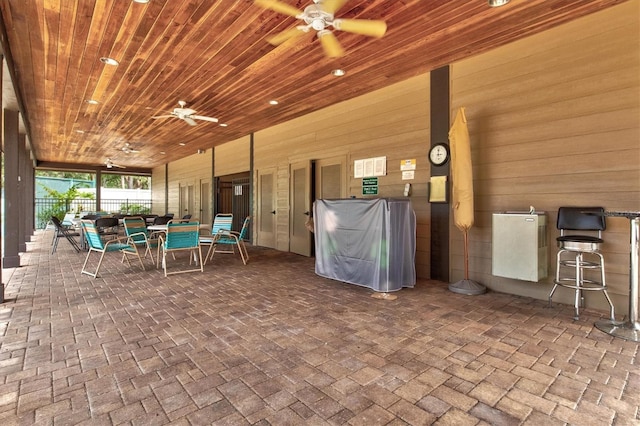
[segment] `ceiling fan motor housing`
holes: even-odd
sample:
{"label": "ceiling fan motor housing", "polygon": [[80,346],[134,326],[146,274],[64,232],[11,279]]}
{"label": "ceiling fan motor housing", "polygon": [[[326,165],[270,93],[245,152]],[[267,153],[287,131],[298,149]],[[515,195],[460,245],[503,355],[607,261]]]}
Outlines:
{"label": "ceiling fan motor housing", "polygon": [[301,18],[316,31],[320,31],[324,29],[329,25],[330,25],[334,18],[333,14],[327,12],[321,9],[321,7],[317,4],[313,4],[305,8]]}

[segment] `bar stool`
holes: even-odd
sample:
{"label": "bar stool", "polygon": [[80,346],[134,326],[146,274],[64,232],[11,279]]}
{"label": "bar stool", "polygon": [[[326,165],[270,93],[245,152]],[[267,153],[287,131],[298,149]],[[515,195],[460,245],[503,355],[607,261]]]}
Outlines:
{"label": "bar stool", "polygon": [[[558,211],[557,227],[560,231],[560,235],[557,239],[558,248],[556,270],[554,285],[549,295],[549,306],[552,306],[552,297],[558,286],[574,289],[575,293],[575,320],[579,320],[579,307],[584,307],[584,291],[603,291],[610,308],[610,317],[614,320],[614,307],[606,288],[604,259],[600,251],[602,243],[602,233],[606,228],[606,220],[603,207],[560,207]],[[589,274],[599,273],[599,279],[592,279],[585,276],[585,271],[594,271]]]}

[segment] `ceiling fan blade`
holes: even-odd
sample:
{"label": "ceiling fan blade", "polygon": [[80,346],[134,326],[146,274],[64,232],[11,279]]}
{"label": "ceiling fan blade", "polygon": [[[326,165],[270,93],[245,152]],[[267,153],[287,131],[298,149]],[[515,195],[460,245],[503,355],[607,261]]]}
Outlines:
{"label": "ceiling fan blade", "polygon": [[219,121],[218,119],[213,117],[209,117],[197,115],[191,115],[189,118],[206,121],[217,123]]}
{"label": "ceiling fan blade", "polygon": [[387,27],[385,21],[379,20],[351,19],[335,19],[333,22],[333,26],[338,30],[363,35],[380,38],[385,34]]}
{"label": "ceiling fan blade", "polygon": [[340,57],[344,55],[344,50],[335,36],[331,31],[326,30],[322,30],[317,33],[319,39],[327,57],[333,58]]}
{"label": "ceiling fan blade", "polygon": [[296,27],[294,27],[289,29],[275,35],[267,38],[267,42],[275,46],[277,46],[292,38],[297,37],[305,33]]}
{"label": "ceiling fan blade", "polygon": [[170,114],[171,115],[166,115],[154,116],[151,118],[155,119],[166,118],[174,117],[174,115]]}
{"label": "ceiling fan blade", "polygon": [[335,14],[335,12],[339,10],[347,1],[348,0],[326,0],[322,2],[322,9],[327,12],[331,14]]}
{"label": "ceiling fan blade", "polygon": [[254,4],[260,7],[294,17],[295,17],[303,12],[294,7],[282,2],[275,0],[254,0]]}
{"label": "ceiling fan blade", "polygon": [[192,126],[196,126],[197,124],[192,118],[188,117],[184,117],[183,120],[188,123],[188,124]]}

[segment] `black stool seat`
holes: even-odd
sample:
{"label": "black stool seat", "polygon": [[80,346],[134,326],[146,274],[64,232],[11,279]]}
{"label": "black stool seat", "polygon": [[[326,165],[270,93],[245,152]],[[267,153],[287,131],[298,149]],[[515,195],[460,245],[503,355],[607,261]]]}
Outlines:
{"label": "black stool seat", "polygon": [[557,228],[561,234],[556,238],[558,249],[554,285],[549,295],[549,305],[558,286],[574,289],[575,294],[574,299],[575,319],[579,319],[579,310],[580,306],[584,307],[583,291],[602,291],[610,307],[610,317],[614,320],[614,306],[608,294],[605,279],[605,271],[604,258],[600,252],[601,245],[603,244],[602,233],[606,228],[604,208],[600,207],[560,207],[558,211]]}
{"label": "black stool seat", "polygon": [[600,238],[592,236],[582,235],[565,235],[557,238],[557,242],[570,242],[585,243],[589,243],[602,244],[604,241]]}
{"label": "black stool seat", "polygon": [[591,252],[599,250],[600,246],[604,241],[600,238],[594,236],[582,235],[565,235],[557,238],[557,242],[558,248],[570,251]]}

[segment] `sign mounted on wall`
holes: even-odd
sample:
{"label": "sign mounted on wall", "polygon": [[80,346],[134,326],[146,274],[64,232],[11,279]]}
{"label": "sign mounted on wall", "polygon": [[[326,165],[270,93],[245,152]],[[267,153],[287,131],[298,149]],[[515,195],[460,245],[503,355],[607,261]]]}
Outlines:
{"label": "sign mounted on wall", "polygon": [[354,161],[354,178],[361,178],[375,176],[382,176],[386,175],[386,157],[376,157],[372,158],[357,160]]}
{"label": "sign mounted on wall", "polygon": [[362,179],[362,195],[377,195],[378,193],[378,177],[366,177]]}
{"label": "sign mounted on wall", "polygon": [[416,170],[416,159],[407,159],[405,160],[401,160],[400,169],[402,171],[409,171]]}

